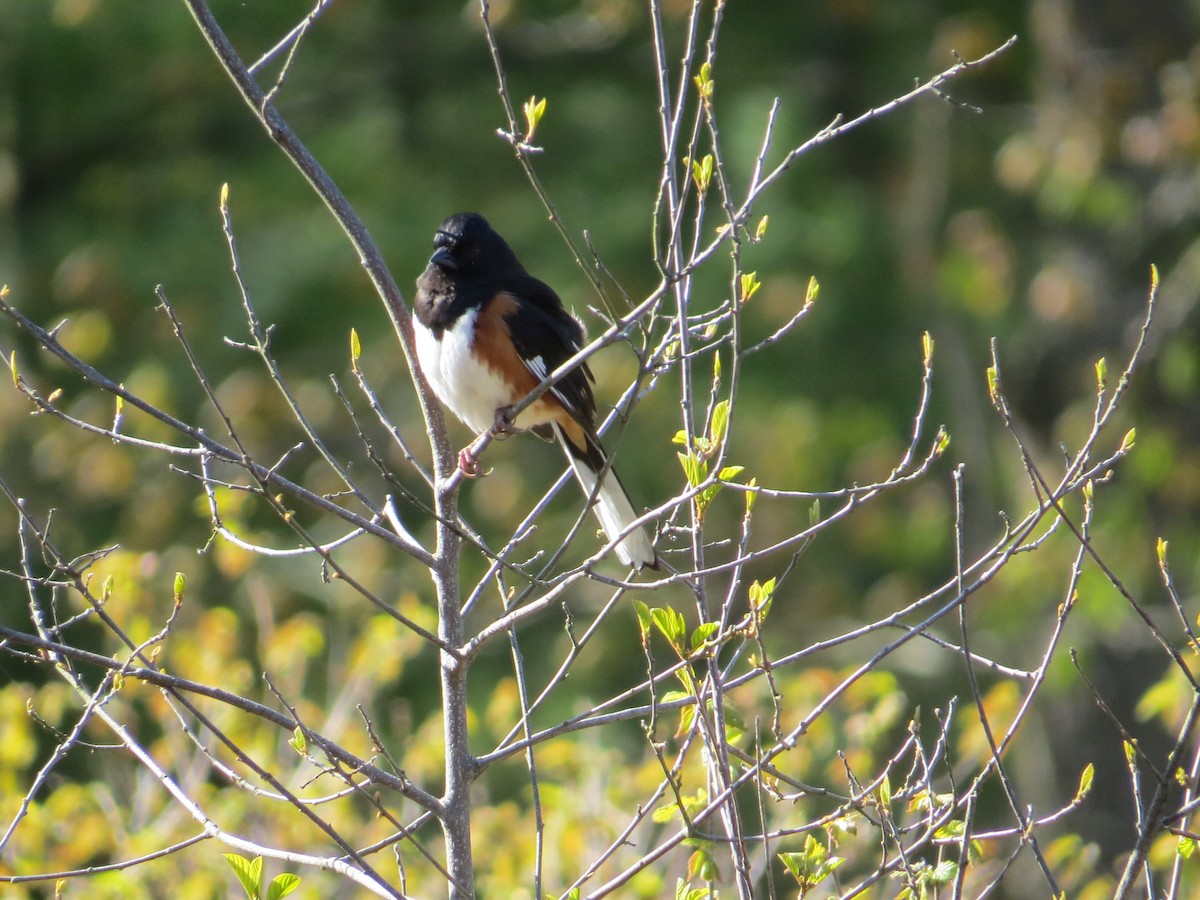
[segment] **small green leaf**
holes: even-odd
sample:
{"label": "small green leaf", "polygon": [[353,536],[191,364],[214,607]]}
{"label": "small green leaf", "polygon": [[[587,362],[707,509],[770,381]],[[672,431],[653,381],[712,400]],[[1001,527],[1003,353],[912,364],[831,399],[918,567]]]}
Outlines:
{"label": "small green leaf", "polygon": [[19,388],[19,374],[16,359],[16,351],[14,350],[10,352],[9,365],[14,386]]}
{"label": "small green leaf", "polygon": [[712,68],[710,62],[704,62],[701,66],[699,72],[693,79],[697,87],[700,98],[707,103],[712,97],[714,86],[711,75]]}
{"label": "small green leaf", "polygon": [[843,857],[829,856],[825,847],[810,834],[805,836],[804,851],[778,854],[780,860],[801,887],[801,896],[826,878],[845,861]]}
{"label": "small green leaf", "polygon": [[525,137],[525,143],[531,141],[545,112],[547,104],[547,98],[539,98],[533,96],[522,105],[527,125]]}
{"label": "small green leaf", "polygon": [[237,878],[251,900],[259,900],[261,894],[262,856],[256,857],[253,861],[234,853],[226,853],[222,855],[233,869]]}
{"label": "small green leaf", "polygon": [[1190,859],[1196,848],[1196,843],[1194,839],[1189,837],[1180,837],[1176,849],[1177,855],[1184,859]]}
{"label": "small green leaf", "polygon": [[710,431],[710,438],[715,450],[725,439],[728,427],[730,404],[728,398],[720,401],[714,406]]}
{"label": "small green leaf", "polygon": [[1137,752],[1135,742],[1126,739],[1123,743],[1123,748],[1127,762],[1131,767],[1135,764]]}
{"label": "small green leaf", "polygon": [[1105,389],[1107,380],[1107,365],[1106,358],[1102,357],[1095,362],[1095,369],[1098,389],[1102,391]]}
{"label": "small green leaf", "polygon": [[174,584],[173,588],[175,603],[181,602],[187,585],[187,579],[185,574],[177,571],[174,578]]}
{"label": "small green leaf", "polygon": [[1158,561],[1160,566],[1166,566],[1169,542],[1160,537],[1158,537],[1156,545],[1156,552]]}
{"label": "small green leaf", "polygon": [[752,272],[744,273],[740,276],[740,303],[745,304],[761,288],[761,282],[758,280],[756,271]]}
{"label": "small green leaf", "polygon": [[1151,263],[1151,287],[1152,291],[1157,291],[1159,284],[1159,273],[1156,265]]}
{"label": "small green leaf", "polygon": [[1094,774],[1094,767],[1092,763],[1088,763],[1082,771],[1074,801],[1077,803],[1081,801],[1086,797],[1090,790],[1092,785]]}
{"label": "small green leaf", "polygon": [[707,463],[700,459],[697,454],[689,450],[687,453],[676,453],[690,487],[696,487],[707,477]]}
{"label": "small green leaf", "polygon": [[650,609],[646,603],[640,600],[634,600],[634,607],[638,620],[640,635],[643,646],[647,646],[652,623],[652,618]]}
{"label": "small green leaf", "polygon": [[755,242],[761,241],[764,237],[767,231],[770,216],[764,215],[759,221],[756,227],[754,238]]}
{"label": "small green leaf", "polygon": [[809,517],[810,527],[814,527],[821,522],[820,498],[816,498],[810,506]]}
{"label": "small green leaf", "polygon": [[1085,502],[1089,504],[1092,502],[1094,494],[1094,483],[1089,479],[1083,485],[1082,490]]}
{"label": "small green leaf", "polygon": [[226,210],[228,206],[229,195],[230,191],[229,186],[227,182],[222,184],[219,193],[219,206],[222,211]]}
{"label": "small green leaf", "polygon": [[280,900],[297,889],[301,882],[300,877],[292,873],[281,873],[272,880],[268,887],[267,900]]}
{"label": "small green leaf", "polygon": [[652,821],[658,824],[664,824],[671,821],[680,815],[679,807],[674,803],[670,803],[656,808],[651,815]]}
{"label": "small green leaf", "polygon": [[988,367],[986,371],[987,381],[989,396],[993,404],[998,402],[1000,386],[999,381],[999,374],[997,369],[994,365]]}
{"label": "small green leaf", "polygon": [[881,807],[887,807],[891,805],[892,797],[892,791],[890,783],[890,778],[885,773],[878,788],[878,801]]}
{"label": "small green leaf", "polygon": [[357,373],[358,369],[357,363],[361,356],[361,345],[359,336],[355,328],[351,328],[350,333],[350,345],[352,370]]}
{"label": "small green leaf", "polygon": [[943,454],[950,444],[951,438],[950,434],[943,428],[939,428],[938,434],[935,442],[934,451],[934,456],[939,457]]}
{"label": "small green leaf", "polygon": [[307,756],[307,744],[305,735],[303,729],[298,725],[294,728],[292,737],[288,742],[297,752],[301,756]]}
{"label": "small green leaf", "polygon": [[819,284],[815,276],[810,277],[806,290],[806,294],[804,307],[809,309],[816,300],[819,294]]}
{"label": "small green leaf", "polygon": [[751,608],[760,620],[767,615],[773,602],[776,585],[776,578],[771,578],[765,582],[753,581],[749,588],[748,595]]}
{"label": "small green leaf", "polygon": [[745,491],[745,503],[747,515],[752,511],[757,501],[758,496],[757,487],[757,479],[752,477],[745,485],[751,489]]}
{"label": "small green leaf", "polygon": [[650,610],[651,620],[677,651],[683,649],[686,636],[686,623],[682,615],[672,608],[654,608]]}
{"label": "small green leaf", "polygon": [[707,642],[710,637],[718,631],[719,624],[715,622],[707,622],[699,625],[692,633],[690,640],[691,650],[694,652]]}
{"label": "small green leaf", "polygon": [[1131,428],[1125,435],[1122,441],[1120,449],[1122,453],[1128,452],[1134,447],[1136,439],[1136,428]]}
{"label": "small green leaf", "polygon": [[701,197],[706,195],[710,185],[713,172],[714,161],[712,154],[707,154],[700,160],[691,160],[693,180]]}
{"label": "small green leaf", "polygon": [[930,332],[924,331],[922,339],[923,361],[925,366],[928,367],[932,361],[935,343],[931,336]]}
{"label": "small green leaf", "polygon": [[928,873],[928,881],[937,885],[943,885],[948,884],[956,878],[958,870],[958,864],[953,860],[948,859],[942,861]]}

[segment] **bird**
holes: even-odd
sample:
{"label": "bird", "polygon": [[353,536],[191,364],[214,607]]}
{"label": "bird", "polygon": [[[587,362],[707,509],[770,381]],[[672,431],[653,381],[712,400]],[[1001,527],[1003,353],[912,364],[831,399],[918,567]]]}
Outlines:
{"label": "bird", "polygon": [[[596,405],[592,388],[594,377],[586,363],[580,363],[514,416],[511,408],[581,349],[585,339],[583,325],[566,310],[556,291],[526,271],[509,245],[479,212],[459,212],[445,219],[433,237],[434,251],[418,280],[414,303],[414,330],[418,364],[434,393],[461,421],[478,434],[490,430],[499,438],[526,429],[547,440],[557,439],[586,497],[595,497],[594,511],[623,565],[658,569],[659,559],[645,527],[630,528],[639,516],[610,464],[595,429]],[[468,478],[479,474],[476,460],[468,447],[458,455],[459,467]]]}

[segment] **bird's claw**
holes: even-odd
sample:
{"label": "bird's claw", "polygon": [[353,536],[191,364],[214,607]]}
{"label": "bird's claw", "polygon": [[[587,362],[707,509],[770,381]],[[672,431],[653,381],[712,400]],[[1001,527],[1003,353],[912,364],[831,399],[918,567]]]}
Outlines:
{"label": "bird's claw", "polygon": [[495,410],[492,432],[494,438],[503,441],[520,430],[514,424],[515,417],[511,406],[503,406]]}
{"label": "bird's claw", "polygon": [[469,446],[461,450],[458,455],[458,467],[465,478],[475,478],[479,477],[481,473],[477,456],[471,450]]}

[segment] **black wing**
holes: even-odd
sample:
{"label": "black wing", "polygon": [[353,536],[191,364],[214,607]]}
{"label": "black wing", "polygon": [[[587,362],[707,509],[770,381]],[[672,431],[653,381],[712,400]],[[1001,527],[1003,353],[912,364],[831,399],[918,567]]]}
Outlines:
{"label": "black wing", "polygon": [[[502,290],[519,299],[517,312],[507,318],[514,345],[529,369],[541,381],[577,353],[585,343],[583,326],[565,310],[557,294],[547,285],[532,276],[522,273],[520,277],[508,276]],[[594,424],[596,408],[592,385],[594,378],[586,363],[582,363],[557,382],[551,389],[571,415],[590,429]]]}

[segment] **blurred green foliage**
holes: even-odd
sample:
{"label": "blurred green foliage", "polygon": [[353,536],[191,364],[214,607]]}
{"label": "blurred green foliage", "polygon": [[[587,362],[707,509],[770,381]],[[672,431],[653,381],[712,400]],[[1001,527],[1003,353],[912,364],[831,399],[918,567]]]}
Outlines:
{"label": "blurred green foliage", "polygon": [[[1195,4],[1162,1],[1148,11],[1121,1],[730,3],[714,79],[733,177],[745,182],[773,97],[782,98],[775,152],[799,143],[832,119],[880,104],[952,62],[951,49],[971,58],[1019,32],[1016,49],[950,89],[954,103],[926,100],[802,157],[755,211],[772,219],[766,240],[746,253],[763,286],[750,305],[747,342],[767,336],[796,310],[814,273],[822,296],[798,332],[745,369],[730,459],[763,484],[818,491],[883,478],[908,439],[921,377],[921,333],[937,340],[934,415],[954,436],[948,458],[931,478],[862,510],[811,548],[775,603],[777,654],[903,606],[946,578],[953,561],[950,462],[965,462],[968,551],[999,535],[998,509],[1019,513],[1029,499],[1018,457],[989,410],[984,373],[993,334],[1020,424],[1049,472],[1088,432],[1098,356],[1116,377],[1142,312],[1151,261],[1164,272],[1160,314],[1124,422],[1138,427],[1138,447],[1112,486],[1099,487],[1095,545],[1148,609],[1165,616],[1152,547],[1166,535],[1186,598],[1200,578],[1200,239],[1200,51]],[[114,0],[7,0],[0,12],[0,275],[17,305],[45,326],[67,319],[61,339],[80,356],[176,416],[218,427],[153,297],[160,282],[180,314],[218,394],[255,451],[272,460],[296,440],[272,386],[250,354],[220,342],[246,330],[216,210],[219,185],[228,182],[243,271],[293,391],[337,452],[369,470],[328,375],[349,386],[348,330],[363,335],[363,367],[396,422],[418,438],[421,426],[393,334],[351,251],[326,212],[238,102],[181,5]],[[306,716],[361,753],[370,754],[352,704],[371,695],[384,733],[407,742],[414,780],[437,774],[441,741],[428,649],[310,565],[263,562],[219,540],[201,557],[211,529],[193,480],[166,472],[164,462],[36,417],[15,391],[0,391],[0,474],[40,512],[55,507],[54,538],[69,554],[120,543],[94,571],[115,581],[111,610],[142,640],[161,627],[176,570],[190,578],[182,629],[166,651],[170,670],[254,694],[265,668]],[[310,31],[279,95],[278,106],[357,207],[405,288],[423,266],[434,226],[458,208],[484,211],[534,271],[581,313],[596,303],[496,129],[505,125],[474,3],[341,0]],[[630,0],[506,0],[493,8],[513,98],[548,97],[536,167],[570,229],[587,233],[621,286],[636,299],[655,285],[649,219],[658,176],[658,130],[644,4]],[[1048,808],[1071,801],[1083,763],[1095,762],[1100,790],[1048,854],[1078,869],[1061,884],[1073,896],[1098,896],[1112,855],[1127,846],[1132,812],[1118,743],[1069,664],[1061,664],[1023,736],[1020,768]],[[144,773],[105,764],[105,751],[74,751],[2,863],[5,871],[64,869],[136,856],[195,831]],[[1164,746],[1173,708],[1162,656],[1103,578],[1087,573],[1067,639],[1120,718],[1140,723],[1145,745]],[[918,704],[932,709],[966,684],[956,657],[910,648],[805,739],[815,781],[840,778],[839,748],[870,756]],[[1031,667],[1060,595],[1073,542],[1064,539],[971,602],[978,651]],[[72,722],[73,697],[8,659],[0,674],[0,815],[6,821],[55,737],[25,714],[27,701],[54,727]],[[555,450],[524,439],[488,451],[496,475],[466,491],[466,511],[486,534],[507,534],[559,463]],[[633,496],[659,503],[663,479],[676,477],[677,401],[664,389],[639,407],[617,460]],[[209,897],[232,884],[215,850],[91,879],[88,897]],[[546,824],[563,862],[613,837],[611,811],[630,810],[661,774],[651,765],[593,787],[594,804]],[[573,678],[582,706],[639,680],[633,612],[593,646]],[[432,625],[428,582],[363,540],[346,548],[347,565],[425,626]],[[83,389],[4,321],[0,345],[16,348],[22,371],[82,419],[111,419],[110,400]],[[255,58],[307,12],[306,3],[221,3],[212,6],[245,56]],[[530,831],[521,771],[490,771],[477,824],[482,846]],[[480,663],[478,747],[490,747],[512,720],[516,693],[500,652]],[[619,740],[588,748],[590,773],[560,744],[540,759],[543,791],[554,792],[558,766],[585,780],[627,764]],[[163,729],[142,738],[169,758],[190,748],[155,690],[130,684],[119,698]],[[481,860],[480,889],[505,897],[531,867],[531,846]],[[290,762],[287,736],[213,708],[236,740]],[[852,648],[788,679],[801,707],[854,660]],[[227,497],[231,527],[268,542],[287,539],[277,521]],[[533,627],[529,640],[556,649],[528,662],[535,681],[555,667],[566,641],[558,620]],[[763,503],[755,533],[763,543],[798,529],[794,507]],[[632,374],[632,361],[615,348],[594,361],[601,392]],[[23,621],[18,585],[4,582],[0,621]],[[1013,688],[1000,678],[983,684],[988,703],[1012,712]],[[231,814],[243,800],[212,782],[200,797]],[[666,877],[645,872],[631,895],[664,896]],[[713,515],[738,516],[742,496],[726,490],[713,501]],[[128,412],[129,431],[164,439],[162,426]],[[388,833],[383,823],[344,823],[363,842]],[[960,734],[956,751],[966,760],[983,752],[978,734]],[[328,478],[305,458],[288,464],[298,480]],[[2,527],[0,553],[10,569],[16,531]],[[575,498],[555,503],[553,523],[569,523]],[[335,882],[307,872],[298,896]],[[696,293],[728,291],[717,272]],[[296,821],[284,841],[314,838]],[[677,27],[688,4],[664,3]],[[598,603],[599,588],[571,602]],[[574,710],[546,710],[547,724]]]}

